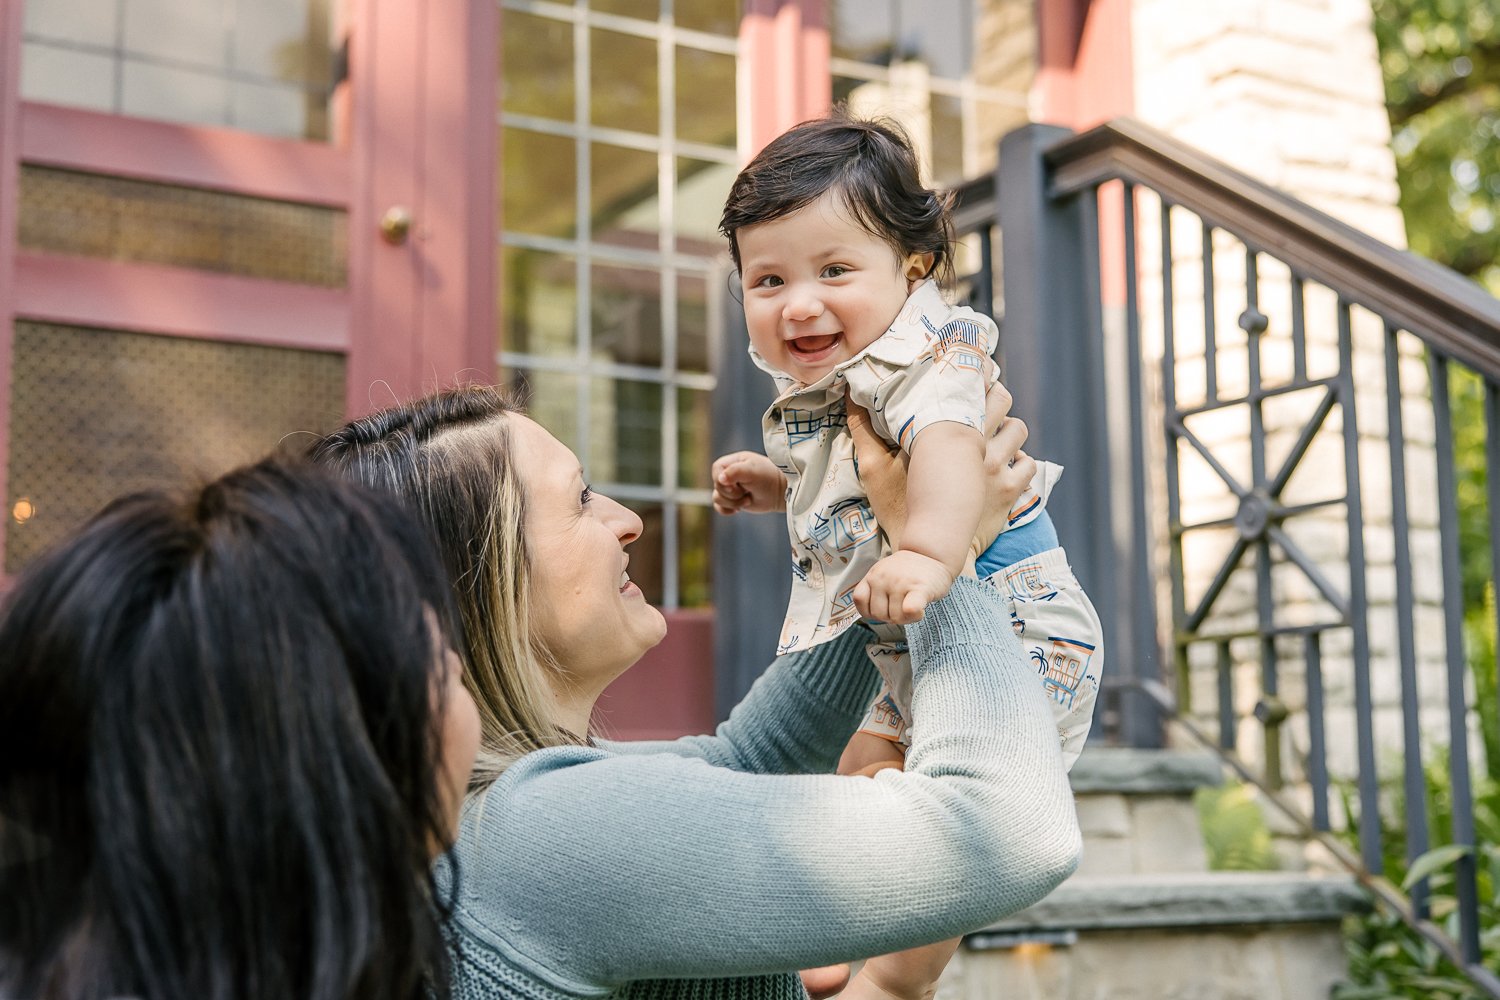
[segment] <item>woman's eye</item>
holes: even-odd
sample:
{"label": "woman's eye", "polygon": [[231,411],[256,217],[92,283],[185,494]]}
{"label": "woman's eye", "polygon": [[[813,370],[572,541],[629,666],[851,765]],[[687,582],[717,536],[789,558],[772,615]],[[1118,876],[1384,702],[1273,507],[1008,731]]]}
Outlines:
{"label": "woman's eye", "polygon": [[593,497],[592,489],[586,483],[580,494],[580,505],[587,508]]}

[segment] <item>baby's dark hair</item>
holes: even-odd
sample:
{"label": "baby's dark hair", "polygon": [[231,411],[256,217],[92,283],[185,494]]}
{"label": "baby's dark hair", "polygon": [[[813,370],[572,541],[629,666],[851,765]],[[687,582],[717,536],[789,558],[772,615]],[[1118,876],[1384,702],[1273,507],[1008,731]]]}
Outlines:
{"label": "baby's dark hair", "polygon": [[737,269],[741,264],[737,234],[741,229],[787,216],[814,202],[829,190],[836,190],[855,221],[870,234],[888,243],[898,254],[933,253],[930,275],[946,283],[953,279],[952,194],[926,188],[921,182],[918,161],[909,138],[901,126],[887,119],[857,119],[840,106],[824,117],[803,122],[774,139],[739,173],[728,196],[718,229],[729,241],[730,255]]}

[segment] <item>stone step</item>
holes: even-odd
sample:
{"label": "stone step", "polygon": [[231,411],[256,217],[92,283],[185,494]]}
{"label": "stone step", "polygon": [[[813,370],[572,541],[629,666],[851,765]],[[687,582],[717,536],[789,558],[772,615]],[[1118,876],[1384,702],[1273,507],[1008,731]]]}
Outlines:
{"label": "stone step", "polygon": [[1075,792],[1078,817],[1085,842],[1078,876],[1162,873],[1201,873],[1207,871],[1207,858],[1193,797],[1195,790],[1222,782],[1222,768],[1214,754],[1169,750],[1137,750],[1114,748],[1091,748],[1082,755],[1069,776]]}
{"label": "stone step", "polygon": [[940,984],[937,1000],[989,1000],[996,997],[1074,1000],[1326,1000],[1332,986],[1345,976],[1346,964],[1340,925],[1343,916],[1369,906],[1353,878],[1277,873],[1204,873],[1173,876],[1074,877],[1038,905],[968,937]]}

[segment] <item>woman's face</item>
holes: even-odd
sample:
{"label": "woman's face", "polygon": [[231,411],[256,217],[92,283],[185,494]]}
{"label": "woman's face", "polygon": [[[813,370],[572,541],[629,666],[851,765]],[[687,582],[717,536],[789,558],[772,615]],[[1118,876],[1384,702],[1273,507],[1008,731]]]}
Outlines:
{"label": "woman's face", "polygon": [[626,547],[640,536],[642,523],[636,514],[611,499],[588,490],[579,461],[573,453],[532,420],[514,414],[509,419],[514,459],[527,501],[527,540],[532,559],[536,631],[571,680],[583,693],[596,693],[665,637],[665,621],[628,576]]}

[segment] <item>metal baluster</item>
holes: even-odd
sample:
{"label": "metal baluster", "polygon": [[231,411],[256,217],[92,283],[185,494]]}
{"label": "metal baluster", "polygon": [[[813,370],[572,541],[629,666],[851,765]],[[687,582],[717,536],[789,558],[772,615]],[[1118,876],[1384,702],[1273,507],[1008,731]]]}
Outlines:
{"label": "metal baluster", "polygon": [[1266,491],[1266,448],[1262,388],[1262,336],[1267,327],[1267,318],[1258,307],[1258,254],[1247,248],[1245,255],[1245,283],[1246,307],[1238,320],[1247,337],[1248,390],[1251,455],[1251,495],[1242,500],[1237,526],[1243,538],[1254,541],[1256,556],[1257,617],[1259,623],[1262,697],[1256,702],[1255,715],[1263,725],[1265,774],[1269,788],[1280,789],[1283,779],[1280,756],[1280,728],[1286,717],[1286,710],[1279,698],[1279,684],[1274,637],[1274,601],[1272,583],[1271,547],[1265,532],[1270,505]]}
{"label": "metal baluster", "polygon": [[[1385,366],[1388,434],[1392,485],[1392,521],[1396,591],[1396,619],[1402,696],[1404,763],[1405,814],[1408,862],[1426,852],[1429,844],[1425,803],[1425,788],[1422,759],[1414,627],[1414,595],[1410,551],[1404,444],[1404,421],[1401,398],[1399,342],[1397,329],[1387,323],[1385,330]],[[1414,912],[1423,920],[1429,916],[1429,882],[1425,879],[1411,888],[1410,897]]]}
{"label": "metal baluster", "polygon": [[1213,228],[1205,222],[1202,228],[1202,249],[1204,326],[1205,403],[1214,403],[1218,400],[1214,290],[1215,286],[1212,238]]}
{"label": "metal baluster", "polygon": [[[1138,681],[1157,678],[1159,655],[1155,617],[1148,531],[1149,507],[1147,499],[1143,386],[1143,370],[1137,278],[1135,185],[1126,182],[1123,186],[1126,313],[1126,340],[1127,398],[1130,416],[1129,457],[1131,500],[1134,512],[1131,536],[1131,564],[1128,568],[1129,591],[1126,596],[1131,612],[1131,638],[1130,655],[1134,663],[1133,678]],[[1130,691],[1138,698],[1138,687]],[[1128,725],[1133,716],[1124,716]]]}
{"label": "metal baluster", "polygon": [[[1490,532],[1491,564],[1490,580],[1493,588],[1500,579],[1500,385],[1489,379],[1484,379],[1484,409],[1485,415],[1487,502]],[[1481,711],[1500,712],[1500,706],[1475,706]],[[1500,656],[1497,656],[1496,690],[1500,690]],[[1495,626],[1500,633],[1500,613],[1497,613]],[[1500,634],[1496,635],[1496,649],[1500,651]]]}
{"label": "metal baluster", "polygon": [[1321,631],[1312,631],[1304,637],[1304,658],[1308,701],[1307,706],[1309,730],[1309,757],[1308,772],[1312,795],[1313,824],[1316,829],[1327,832],[1330,828],[1328,801],[1328,780],[1323,686],[1321,666]]}
{"label": "metal baluster", "polygon": [[[1475,837],[1469,761],[1465,683],[1467,669],[1463,641],[1461,577],[1453,431],[1449,392],[1448,361],[1429,346],[1428,353],[1431,376],[1437,460],[1439,516],[1444,596],[1445,637],[1447,666],[1453,844],[1474,847]],[[1476,863],[1472,851],[1455,862],[1454,875],[1459,917],[1459,944],[1466,963],[1477,964],[1480,960]]]}
{"label": "metal baluster", "polygon": [[1293,381],[1299,383],[1307,380],[1307,356],[1304,312],[1305,308],[1305,295],[1304,280],[1301,275],[1293,274],[1291,280],[1291,291],[1293,366]]}
{"label": "metal baluster", "polygon": [[1171,608],[1172,643],[1176,673],[1176,688],[1179,713],[1191,714],[1191,690],[1187,647],[1181,637],[1186,616],[1178,444],[1174,427],[1178,418],[1175,382],[1175,336],[1173,254],[1171,231],[1171,206],[1163,199],[1160,214],[1161,240],[1161,265],[1163,280],[1163,321],[1162,394],[1166,418],[1164,422],[1165,440],[1166,487],[1170,546]]}
{"label": "metal baluster", "polygon": [[1353,644],[1359,798],[1359,837],[1362,860],[1366,869],[1373,874],[1383,873],[1377,775],[1375,762],[1372,706],[1362,505],[1359,469],[1359,445],[1352,352],[1351,305],[1341,295],[1337,305],[1338,319],[1339,384],[1343,430],[1346,485],[1346,505],[1350,578],[1350,622]]}
{"label": "metal baluster", "polygon": [[1234,705],[1233,668],[1228,639],[1217,643],[1217,661],[1219,706],[1220,746],[1227,750],[1234,750],[1236,746],[1236,722]]}

